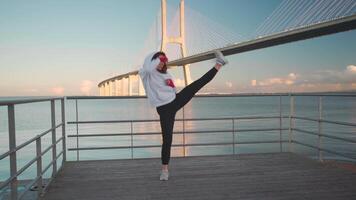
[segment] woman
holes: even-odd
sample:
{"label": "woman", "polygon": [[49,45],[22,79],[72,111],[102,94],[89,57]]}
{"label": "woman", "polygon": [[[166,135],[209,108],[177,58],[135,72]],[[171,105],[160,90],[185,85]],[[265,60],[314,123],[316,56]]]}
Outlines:
{"label": "woman", "polygon": [[168,60],[164,52],[152,53],[146,57],[143,67],[138,71],[141,78],[149,101],[152,106],[156,107],[158,113],[160,117],[160,122],[163,140],[161,152],[162,168],[160,178],[160,180],[168,180],[169,175],[168,168],[170,157],[173,130],[176,112],[190,101],[195,94],[205,85],[212,80],[221,67],[228,63],[221,52],[217,51],[215,52],[216,60],[216,65],[200,78],[187,86],[178,93],[176,93],[176,88],[173,81],[173,77],[167,72],[167,65]]}

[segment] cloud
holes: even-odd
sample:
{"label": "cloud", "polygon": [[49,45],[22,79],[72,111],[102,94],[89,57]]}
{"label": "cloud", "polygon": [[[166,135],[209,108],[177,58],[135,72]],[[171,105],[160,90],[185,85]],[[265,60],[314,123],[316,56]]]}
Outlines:
{"label": "cloud", "polygon": [[26,89],[25,92],[33,93],[37,93],[40,91],[38,89],[34,88],[29,88],[31,89]]}
{"label": "cloud", "polygon": [[356,73],[356,65],[351,65],[347,66],[347,67],[346,71],[350,73]]}
{"label": "cloud", "polygon": [[94,85],[94,83],[92,81],[88,80],[83,80],[81,83],[80,87],[80,91],[85,95],[90,95],[93,87]]}
{"label": "cloud", "polygon": [[56,87],[54,87],[50,89],[50,92],[55,95],[59,96],[64,94],[64,88],[60,86]]}
{"label": "cloud", "polygon": [[356,65],[349,65],[343,70],[321,70],[304,74],[289,73],[286,77],[274,77],[259,81],[255,80],[250,81],[252,86],[254,86],[251,81],[255,81],[256,85],[264,87],[270,86],[285,85],[292,86],[290,85],[295,85],[304,87],[309,84],[310,85],[316,85],[325,84],[331,86],[335,89],[337,84],[345,85],[346,84],[350,85],[356,82]]}
{"label": "cloud", "polygon": [[291,80],[295,80],[297,77],[298,76],[294,73],[290,73],[288,76],[289,79]]}
{"label": "cloud", "polygon": [[225,84],[227,87],[232,88],[233,87],[233,83],[229,81],[226,81]]}
{"label": "cloud", "polygon": [[352,83],[351,85],[352,89],[356,89],[356,83]]}
{"label": "cloud", "polygon": [[288,75],[280,77],[274,77],[261,80],[257,80],[253,79],[250,84],[251,86],[245,89],[250,90],[265,92],[306,92],[329,91],[352,90],[356,90],[356,65],[349,65],[343,69],[339,70],[324,70],[314,71],[303,74],[289,73]]}
{"label": "cloud", "polygon": [[257,84],[257,80],[253,79],[255,80],[251,80],[251,84],[252,86],[256,86]]}
{"label": "cloud", "polygon": [[294,84],[296,79],[297,79],[297,75],[295,73],[291,73],[284,77],[275,77],[267,79],[261,81],[253,80],[251,81],[251,85],[256,86],[256,85],[263,86],[281,85],[290,85]]}
{"label": "cloud", "polygon": [[332,84],[330,83],[336,84],[340,83],[341,84],[351,84],[356,82],[356,66],[354,65],[350,65],[345,68],[347,69],[336,71],[338,70],[327,70],[315,72],[313,73],[305,74],[303,78],[303,82],[314,83],[319,83]]}

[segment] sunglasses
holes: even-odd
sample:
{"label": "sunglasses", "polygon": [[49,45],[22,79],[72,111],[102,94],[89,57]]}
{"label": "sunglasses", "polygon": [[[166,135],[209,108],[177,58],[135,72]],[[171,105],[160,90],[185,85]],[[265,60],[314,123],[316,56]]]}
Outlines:
{"label": "sunglasses", "polygon": [[168,62],[168,58],[166,56],[162,55],[160,55],[159,58],[161,62],[166,63]]}

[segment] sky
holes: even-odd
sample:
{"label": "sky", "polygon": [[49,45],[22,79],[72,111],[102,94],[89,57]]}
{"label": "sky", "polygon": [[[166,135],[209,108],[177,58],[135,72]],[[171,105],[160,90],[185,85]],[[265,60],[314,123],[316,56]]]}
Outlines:
{"label": "sky", "polygon": [[[126,73],[138,68],[132,65],[139,59],[137,55],[142,48],[150,29],[160,9],[161,0],[29,0],[25,1],[15,0],[0,0],[0,96],[28,96],[99,95],[97,84],[102,81],[115,75]],[[215,79],[204,88],[203,92],[224,93],[269,92],[307,92],[356,90],[356,31],[350,31],[322,37],[234,55],[226,57],[231,62],[221,70]],[[250,37],[262,23],[282,1],[280,0],[185,0],[186,6],[206,16],[211,20],[246,38]],[[191,65],[192,78],[197,79],[213,65],[212,60]],[[180,86],[182,82],[181,73],[176,69],[172,72],[175,76],[176,85]],[[179,6],[179,0],[166,0],[169,5],[175,7]]]}

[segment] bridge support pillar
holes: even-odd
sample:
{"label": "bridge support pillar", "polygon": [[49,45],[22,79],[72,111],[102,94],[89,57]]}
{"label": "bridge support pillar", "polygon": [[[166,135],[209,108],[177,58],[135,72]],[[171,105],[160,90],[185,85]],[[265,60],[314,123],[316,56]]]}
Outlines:
{"label": "bridge support pillar", "polygon": [[102,96],[103,96],[103,86],[101,86],[103,85],[99,86],[99,95]]}
{"label": "bridge support pillar", "polygon": [[[165,52],[168,43],[174,43],[180,45],[181,53],[182,57],[186,57],[187,56],[185,40],[185,11],[184,0],[180,0],[180,36],[176,37],[168,37],[167,34],[167,17],[166,4],[166,0],[161,0],[161,7],[162,5],[161,12],[162,36],[161,51]],[[192,82],[189,65],[188,64],[183,66],[184,77],[185,83],[186,86]]]}
{"label": "bridge support pillar", "polygon": [[122,78],[122,96],[127,96],[128,94],[128,81],[127,77],[123,77],[125,78]]}
{"label": "bridge support pillar", "polygon": [[115,96],[116,94],[116,80],[113,80],[112,83],[112,89],[111,96]]}
{"label": "bridge support pillar", "polygon": [[109,96],[110,92],[110,87],[109,82],[106,82],[105,85],[105,96]]}
{"label": "bridge support pillar", "polygon": [[128,95],[131,96],[132,96],[132,87],[133,83],[132,85],[133,81],[133,76],[129,75],[128,78]]}
{"label": "bridge support pillar", "polygon": [[116,85],[116,90],[115,94],[116,96],[120,96],[121,94],[121,80],[120,79],[116,79],[115,81]]}
{"label": "bridge support pillar", "polygon": [[138,79],[138,95],[140,96],[144,96],[145,94],[145,92],[141,78],[138,76],[137,75]]}

